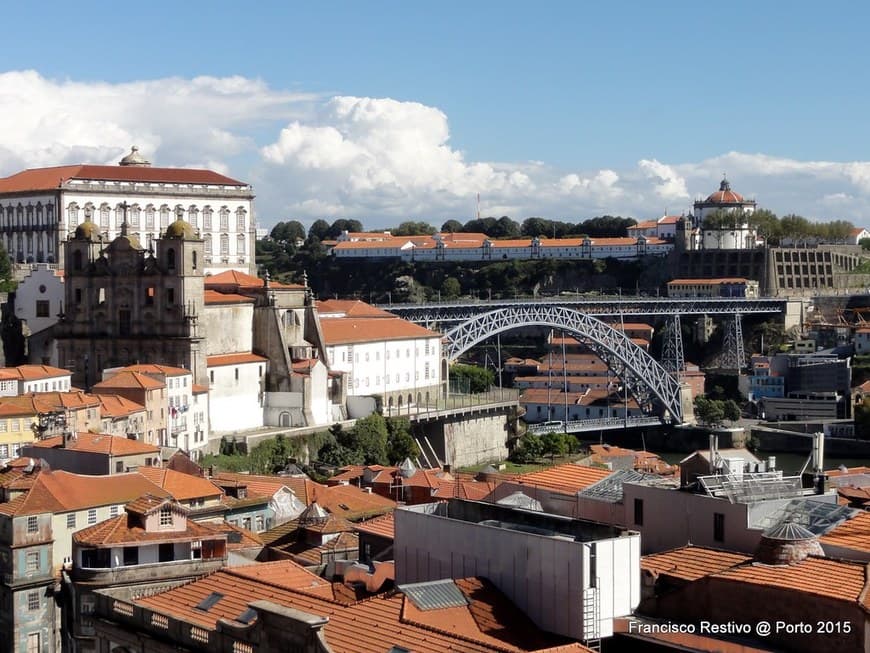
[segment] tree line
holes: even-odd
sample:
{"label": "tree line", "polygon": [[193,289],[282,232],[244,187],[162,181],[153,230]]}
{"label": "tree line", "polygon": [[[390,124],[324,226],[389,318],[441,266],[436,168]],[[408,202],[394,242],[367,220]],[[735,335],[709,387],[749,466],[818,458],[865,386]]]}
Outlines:
{"label": "tree line", "polygon": [[[613,237],[626,236],[628,227],[636,225],[635,219],[605,215],[575,223],[531,217],[520,223],[507,216],[472,219],[463,223],[454,219],[446,220],[439,229],[424,221],[405,221],[393,228],[383,229],[396,236],[410,236],[431,235],[439,231],[443,233],[483,233],[489,237],[498,239],[546,237],[559,238],[584,235],[592,237]],[[344,232],[363,232],[365,227],[359,220],[337,219],[330,224],[322,218],[313,222],[307,231],[300,221],[294,220],[278,222],[271,231],[269,236],[272,241],[282,244],[298,244],[315,239],[319,241],[336,239]]]}
{"label": "tree line", "polygon": [[785,240],[836,243],[844,243],[849,237],[854,227],[850,221],[836,220],[825,222],[813,222],[802,216],[794,214],[787,214],[780,218],[774,213],[766,209],[758,209],[752,213],[719,210],[707,215],[702,224],[703,230],[717,230],[734,228],[741,224],[748,224],[756,229],[758,234],[764,237],[768,245],[775,246],[779,245]]}

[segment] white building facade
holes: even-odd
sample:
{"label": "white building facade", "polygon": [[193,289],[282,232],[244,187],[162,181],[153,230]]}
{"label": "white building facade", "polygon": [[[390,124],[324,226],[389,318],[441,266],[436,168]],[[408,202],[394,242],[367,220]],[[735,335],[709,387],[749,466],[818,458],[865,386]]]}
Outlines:
{"label": "white building facade", "polygon": [[246,430],[260,428],[264,425],[264,391],[263,387],[269,359],[249,352],[207,357],[207,363],[209,382],[209,398],[211,422],[211,433],[217,435]]}
{"label": "white building facade", "polygon": [[121,226],[126,219],[129,231],[147,248],[177,219],[187,220],[204,239],[205,269],[207,274],[233,269],[248,273],[255,271],[254,250],[256,227],[253,208],[253,191],[250,185],[208,170],[152,167],[133,147],[133,152],[122,159],[119,166],[77,165],[26,170],[0,180],[0,240],[15,263],[37,262],[60,263],[63,255],[61,244],[76,227],[86,221],[97,223],[107,244],[121,233]]}

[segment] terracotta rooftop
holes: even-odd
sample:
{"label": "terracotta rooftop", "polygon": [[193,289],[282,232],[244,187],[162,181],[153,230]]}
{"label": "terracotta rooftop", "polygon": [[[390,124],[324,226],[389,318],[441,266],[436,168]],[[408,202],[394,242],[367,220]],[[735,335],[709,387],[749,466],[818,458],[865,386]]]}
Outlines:
{"label": "terracotta rooftop", "polygon": [[126,503],[148,494],[160,497],[169,495],[162,489],[137,472],[103,476],[90,476],[74,474],[68,472],[43,470],[39,474],[28,493],[7,504],[0,503],[0,513],[22,516],[50,512],[56,513],[114,504]]}
{"label": "terracotta rooftop", "polygon": [[116,436],[108,434],[97,434],[86,432],[76,433],[64,446],[64,436],[57,436],[36,441],[29,445],[38,448],[52,448],[57,449],[64,448],[71,451],[103,454],[111,456],[119,456],[149,454],[159,453],[159,447],[121,436]]}
{"label": "terracotta rooftop", "polygon": [[240,352],[238,353],[208,356],[206,360],[208,367],[214,367],[230,365],[267,362],[267,358],[258,355],[251,352]]}
{"label": "terracotta rooftop", "polygon": [[187,520],[187,528],[183,531],[153,531],[149,532],[137,525],[130,526],[127,514],[122,514],[81,530],[73,534],[73,541],[81,545],[90,546],[100,546],[188,540],[211,540],[224,539],[226,535],[191,520]]}
{"label": "terracotta rooftop", "polygon": [[164,383],[150,376],[140,372],[130,371],[120,371],[107,379],[96,384],[91,388],[95,391],[99,392],[100,390],[124,388],[131,388],[151,390],[165,387]]}
{"label": "terracotta rooftop", "polygon": [[751,556],[690,545],[660,553],[643,556],[641,560],[641,569],[656,576],[663,575],[689,581],[693,581],[709,575],[721,572],[751,560]]}
{"label": "terracotta rooftop", "polygon": [[247,187],[247,184],[209,170],[194,169],[127,166],[114,166],[80,164],[74,165],[28,169],[5,178],[0,179],[0,193],[6,193],[45,190],[53,190],[73,180],[112,181],[154,183],[235,186]]}
{"label": "terracotta rooftop", "polygon": [[100,405],[99,398],[94,395],[86,393],[80,390],[73,390],[66,392],[48,391],[50,392],[29,393],[15,397],[4,398],[3,401],[16,401],[23,405],[31,405],[39,408],[40,412],[48,412],[54,410],[76,410],[86,408],[95,408]]}
{"label": "terracotta rooftop", "polygon": [[862,512],[854,517],[839,524],[820,538],[821,544],[845,548],[870,553],[870,512]]}
{"label": "terracotta rooftop", "polygon": [[114,418],[128,416],[133,413],[145,411],[145,407],[142,405],[127,399],[118,395],[106,394],[99,394],[100,406],[100,412],[102,417]]}
{"label": "terracotta rooftop", "polygon": [[864,609],[868,610],[868,592],[863,591],[867,585],[866,570],[866,563],[849,562],[810,556],[796,565],[767,565],[756,563],[747,563],[713,575],[714,578],[754,585],[771,587],[851,602],[860,602]]}
{"label": "terracotta rooftop", "polygon": [[18,366],[14,368],[6,368],[10,373],[13,369],[18,372],[19,378],[26,381],[63,377],[67,377],[71,376],[71,371],[46,365],[32,365],[28,364]]}
{"label": "terracotta rooftop", "polygon": [[218,498],[222,493],[221,489],[207,479],[165,468],[147,467],[139,467],[138,472],[166,491],[177,501],[184,501],[201,498]]}
{"label": "terracotta rooftop", "polygon": [[441,334],[400,318],[386,318],[374,320],[369,318],[325,318],[321,319],[321,326],[324,336],[326,346],[355,343],[424,338],[440,338]]}
{"label": "terracotta rooftop", "polygon": [[354,525],[354,530],[360,533],[365,533],[388,539],[393,540],[395,535],[394,520],[394,513],[389,513]]}
{"label": "terracotta rooftop", "polygon": [[584,466],[568,463],[548,468],[541,471],[518,475],[515,480],[524,484],[547,488],[573,494],[609,476],[612,472],[606,469]]}
{"label": "terracotta rooftop", "polygon": [[323,300],[317,302],[317,311],[323,317],[331,316],[336,317],[367,318],[395,318],[393,314],[378,308],[359,300],[334,300]]}
{"label": "terracotta rooftop", "polygon": [[159,375],[169,377],[192,375],[191,371],[184,368],[157,364],[135,364],[124,367],[121,371],[138,372],[137,373]]}
{"label": "terracotta rooftop", "polygon": [[[453,608],[432,611],[425,615],[409,605],[410,601],[401,593],[382,595],[359,601],[344,601],[313,575],[281,569],[281,565],[296,566],[291,561],[265,565],[255,565],[222,570],[195,581],[153,596],[136,600],[135,605],[214,631],[222,618],[234,622],[246,609],[254,597],[316,615],[329,616],[323,631],[327,642],[335,653],[383,653],[394,643],[417,653],[443,653],[450,651],[477,653],[538,651],[542,653],[582,652],[590,650],[581,645],[540,631],[515,607],[489,583],[477,579],[457,580],[455,585],[471,601],[464,615],[457,614]],[[214,592],[223,595],[208,611],[197,610],[196,606]],[[267,568],[260,573],[256,567]]]}
{"label": "terracotta rooftop", "polygon": [[224,293],[211,289],[204,290],[204,301],[206,305],[233,304],[240,304],[247,303],[252,304],[256,303],[256,299],[246,296],[233,293]]}
{"label": "terracotta rooftop", "polygon": [[[205,277],[204,282],[206,288],[218,286],[235,286],[241,289],[261,289],[266,287],[264,279],[243,273],[236,270],[229,270],[215,275],[209,275]],[[270,280],[268,287],[272,289],[301,290],[305,288],[302,284],[287,284]]]}

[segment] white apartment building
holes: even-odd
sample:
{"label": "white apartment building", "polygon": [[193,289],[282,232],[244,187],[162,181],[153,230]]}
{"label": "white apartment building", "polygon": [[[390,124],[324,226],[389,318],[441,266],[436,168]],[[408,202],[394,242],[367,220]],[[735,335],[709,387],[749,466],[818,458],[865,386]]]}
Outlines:
{"label": "white apartment building", "polygon": [[269,359],[249,352],[240,352],[231,354],[208,356],[207,361],[211,423],[211,433],[218,435],[238,431],[259,428],[264,425],[264,384]]}
{"label": "white apartment building", "polygon": [[321,327],[330,369],[347,374],[347,392],[349,407],[353,404],[351,397],[381,396],[385,410],[398,409],[412,405],[427,405],[439,396],[441,382],[446,376],[446,361],[442,363],[441,335],[413,323],[394,317],[332,317],[325,317],[321,312]]}
{"label": "white apartment building", "polygon": [[255,271],[254,250],[256,228],[253,210],[253,191],[250,185],[209,170],[153,167],[135,148],[115,166],[79,164],[26,170],[0,180],[0,240],[15,263],[36,262],[60,263],[63,255],[61,244],[76,227],[86,221],[96,223],[108,244],[120,233],[126,219],[129,232],[147,248],[177,219],[186,220],[204,239],[205,273],[217,273],[230,269],[248,272]]}
{"label": "white apartment building", "polygon": [[10,368],[0,368],[0,396],[17,396],[33,392],[69,392],[71,387],[71,371],[46,365],[25,365]]}

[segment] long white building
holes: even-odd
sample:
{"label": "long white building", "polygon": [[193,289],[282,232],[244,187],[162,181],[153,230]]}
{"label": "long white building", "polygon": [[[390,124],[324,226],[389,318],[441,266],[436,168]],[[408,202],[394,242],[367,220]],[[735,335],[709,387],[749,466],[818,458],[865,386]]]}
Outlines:
{"label": "long white building", "polygon": [[176,220],[183,219],[199,232],[204,242],[205,274],[231,269],[247,272],[255,272],[254,251],[256,227],[253,206],[253,190],[249,184],[209,170],[154,167],[134,149],[115,166],[81,164],[25,170],[0,180],[0,240],[15,263],[36,262],[60,263],[63,256],[61,244],[83,222],[93,222],[98,226],[107,245],[121,232],[121,226],[126,219],[129,233],[147,248]]}
{"label": "long white building", "polygon": [[659,237],[640,235],[628,237],[602,238],[567,238],[559,239],[533,238],[502,240],[492,239],[481,233],[439,233],[429,236],[393,236],[388,233],[351,233],[345,232],[338,239],[331,252],[334,257],[344,259],[368,258],[373,259],[398,259],[404,261],[433,262],[442,261],[484,261],[550,259],[586,260],[612,258],[628,260],[649,256],[666,256],[673,247],[672,242]]}

